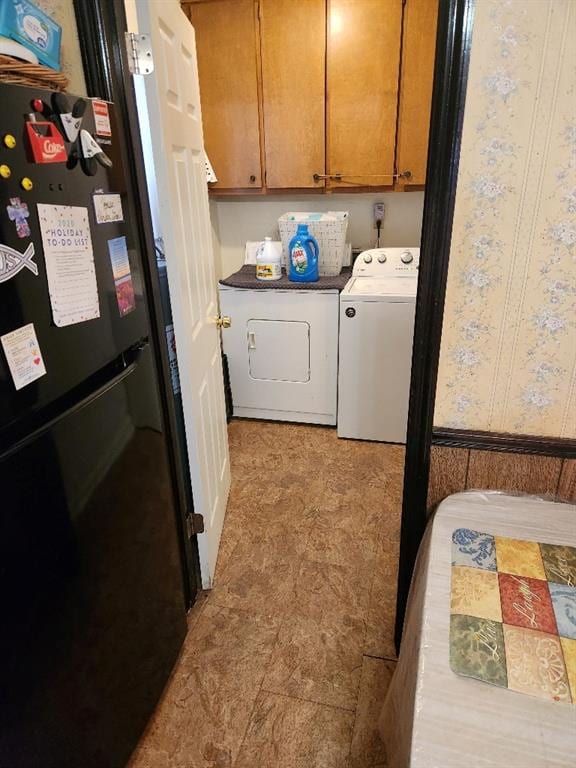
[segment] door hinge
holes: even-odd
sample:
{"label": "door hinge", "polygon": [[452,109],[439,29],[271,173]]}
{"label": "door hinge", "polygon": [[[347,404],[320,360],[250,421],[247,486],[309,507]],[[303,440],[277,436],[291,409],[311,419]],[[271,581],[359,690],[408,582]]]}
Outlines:
{"label": "door hinge", "polygon": [[204,522],[203,515],[198,513],[192,513],[186,515],[186,525],[188,537],[189,538],[196,534],[204,533]]}
{"label": "door hinge", "polygon": [[126,31],[125,36],[129,68],[131,75],[146,75],[152,73],[154,69],[154,64],[151,43],[151,34],[131,33]]}

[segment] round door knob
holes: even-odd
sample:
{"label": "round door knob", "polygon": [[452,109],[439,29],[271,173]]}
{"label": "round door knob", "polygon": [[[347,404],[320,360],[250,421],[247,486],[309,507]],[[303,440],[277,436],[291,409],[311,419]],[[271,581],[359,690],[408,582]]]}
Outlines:
{"label": "round door knob", "polygon": [[256,181],[256,177],[253,173],[251,176],[250,174],[250,182],[253,183]]}
{"label": "round door knob", "polygon": [[407,264],[411,263],[413,260],[413,256],[411,252],[410,251],[406,251],[401,255],[401,259],[402,263]]}
{"label": "round door knob", "polygon": [[381,263],[385,263],[387,259],[386,255],[384,254],[379,254],[377,258],[378,262]]}
{"label": "round door knob", "polygon": [[367,263],[371,263],[373,259],[371,254],[365,254],[363,258],[364,262]]}

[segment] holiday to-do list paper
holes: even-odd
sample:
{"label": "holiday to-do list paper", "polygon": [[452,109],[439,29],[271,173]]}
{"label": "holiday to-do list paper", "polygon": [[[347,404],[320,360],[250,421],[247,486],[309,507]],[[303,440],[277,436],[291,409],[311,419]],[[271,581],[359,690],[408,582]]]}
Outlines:
{"label": "holiday to-do list paper", "polygon": [[87,208],[83,207],[37,204],[47,273],[49,292],[54,322],[56,326],[61,327],[100,317],[99,299],[89,221]]}
{"label": "holiday to-do list paper", "polygon": [[576,704],[576,548],[501,537],[460,527],[453,532],[450,641],[450,665],[454,672],[492,684],[553,701]]}

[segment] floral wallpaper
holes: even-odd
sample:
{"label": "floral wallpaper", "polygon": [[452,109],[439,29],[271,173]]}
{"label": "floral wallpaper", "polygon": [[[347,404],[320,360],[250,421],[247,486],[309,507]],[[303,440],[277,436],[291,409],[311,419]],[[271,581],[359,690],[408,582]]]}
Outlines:
{"label": "floral wallpaper", "polygon": [[69,92],[81,95],[87,95],[80,49],[77,32],[73,0],[34,0],[35,4],[58,23],[62,28],[61,61],[62,70],[69,78]]}
{"label": "floral wallpaper", "polygon": [[566,0],[477,0],[464,122],[443,331],[435,417],[436,426],[576,438],[576,1]]}

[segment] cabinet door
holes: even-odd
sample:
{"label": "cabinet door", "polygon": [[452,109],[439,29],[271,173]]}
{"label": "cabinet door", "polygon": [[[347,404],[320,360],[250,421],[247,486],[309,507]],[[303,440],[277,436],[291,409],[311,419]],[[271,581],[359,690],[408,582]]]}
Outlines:
{"label": "cabinet door", "polygon": [[218,180],[210,189],[234,189],[257,188],[262,186],[258,92],[258,52],[257,7],[254,0],[221,0],[217,2],[193,2],[185,7],[196,32],[196,39],[205,148]]}
{"label": "cabinet door", "polygon": [[438,0],[406,0],[403,25],[403,53],[400,91],[397,160],[398,171],[409,170],[412,175],[409,182],[404,182],[404,186],[411,185],[421,185],[425,184],[431,103],[435,55]]}
{"label": "cabinet door", "polygon": [[327,109],[328,133],[328,174],[343,174],[342,182],[332,180],[329,184],[336,187],[393,185],[401,39],[402,0],[329,0],[327,75],[328,104]]}
{"label": "cabinet door", "polygon": [[264,134],[267,189],[324,187],[324,181],[314,181],[314,174],[323,174],[325,166],[325,73],[326,11],[325,0],[260,0]]}

